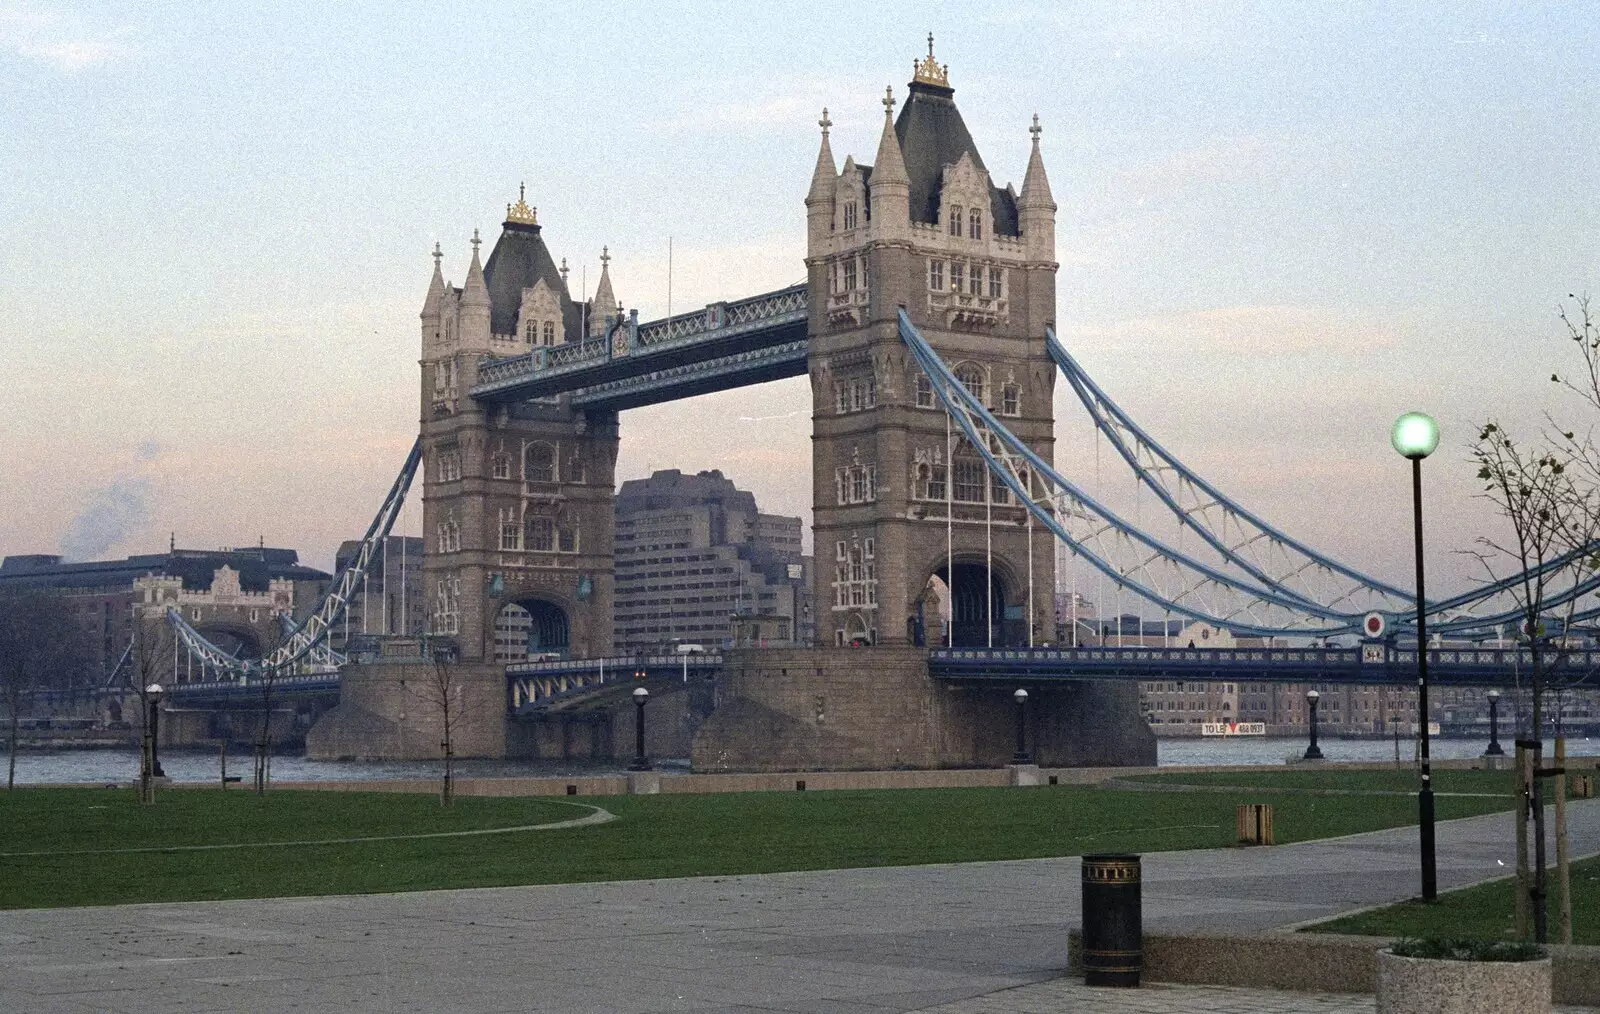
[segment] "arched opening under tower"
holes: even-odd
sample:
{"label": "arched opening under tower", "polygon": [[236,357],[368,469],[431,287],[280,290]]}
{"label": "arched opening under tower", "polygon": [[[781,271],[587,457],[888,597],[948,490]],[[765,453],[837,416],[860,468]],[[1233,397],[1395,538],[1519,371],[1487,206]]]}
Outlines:
{"label": "arched opening under tower", "polygon": [[509,603],[500,610],[494,625],[494,657],[497,662],[517,662],[547,654],[567,655],[570,649],[570,625],[566,611],[559,605],[542,599],[530,598]]}
{"label": "arched opening under tower", "polygon": [[[967,562],[957,559],[952,577],[947,567],[941,566],[933,573],[950,588],[950,644],[955,647],[1015,646],[1026,643],[1025,620],[1007,620],[1007,586],[1005,577],[999,567],[991,568],[982,562]],[[939,631],[930,629],[926,637],[931,645],[937,642]]]}
{"label": "arched opening under tower", "polygon": [[213,644],[232,657],[242,659],[260,659],[263,655],[262,640],[260,634],[249,626],[244,624],[212,625],[196,625],[196,630]]}

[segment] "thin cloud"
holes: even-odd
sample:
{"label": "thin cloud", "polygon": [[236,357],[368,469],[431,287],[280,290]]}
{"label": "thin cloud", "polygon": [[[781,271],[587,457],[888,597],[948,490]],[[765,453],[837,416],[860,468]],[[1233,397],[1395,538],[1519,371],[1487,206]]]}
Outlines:
{"label": "thin cloud", "polygon": [[124,52],[123,44],[104,37],[81,31],[74,19],[69,19],[53,12],[16,7],[0,8],[0,46],[26,59],[47,65],[61,72],[71,74],[111,61]]}

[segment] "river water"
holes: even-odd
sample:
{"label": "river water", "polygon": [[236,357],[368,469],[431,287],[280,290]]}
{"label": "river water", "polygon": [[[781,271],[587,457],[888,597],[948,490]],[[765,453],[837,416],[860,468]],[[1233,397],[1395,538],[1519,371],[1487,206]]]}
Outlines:
{"label": "river water", "polygon": [[[17,756],[17,780],[24,784],[100,783],[127,782],[137,777],[139,758],[136,749],[29,751],[23,748]],[[1159,765],[1282,765],[1305,750],[1304,738],[1229,737],[1158,740]],[[352,781],[438,777],[439,761],[377,762],[349,761],[318,761],[278,755],[271,760],[273,781]],[[623,773],[620,765],[554,761],[503,761],[458,759],[455,770],[463,777],[556,777]],[[217,780],[219,755],[209,752],[163,751],[161,761],[166,774],[179,783]],[[1328,761],[1393,761],[1394,741],[1323,739],[1320,745]],[[1470,759],[1480,755],[1485,744],[1481,739],[1433,739],[1431,750],[1434,759]],[[1600,738],[1568,741],[1569,756],[1600,756]],[[241,752],[228,757],[228,774],[251,777],[251,758]],[[659,769],[687,768],[686,762],[657,761]],[[1411,742],[1401,741],[1402,760],[1411,760]]]}

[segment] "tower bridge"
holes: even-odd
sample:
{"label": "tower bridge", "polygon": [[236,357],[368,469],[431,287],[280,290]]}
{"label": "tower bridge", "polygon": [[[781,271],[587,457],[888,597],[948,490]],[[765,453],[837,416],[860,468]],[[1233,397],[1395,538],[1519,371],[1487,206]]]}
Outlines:
{"label": "tower bridge", "polygon": [[[606,254],[594,296],[575,300],[524,192],[508,210],[486,262],[475,232],[464,283],[446,284],[439,245],[421,313],[420,438],[365,543],[384,537],[417,469],[422,471],[430,650],[445,650],[476,725],[456,752],[505,755],[538,748],[510,717],[620,678],[613,655],[613,497],[621,412],[636,407],[803,374],[810,379],[817,647],[737,650],[694,664],[716,687],[682,723],[695,764],[719,768],[918,766],[1001,763],[1011,754],[1009,699],[985,683],[1026,678],[1042,686],[1030,707],[1046,763],[1127,763],[1153,760],[1154,741],[1139,715],[1135,679],[1176,672],[1188,679],[1298,678],[1395,682],[1405,662],[1385,647],[1381,665],[1360,648],[1230,654],[1098,649],[1090,654],[1051,646],[1058,546],[1110,584],[1166,614],[1261,638],[1357,636],[1367,613],[1381,612],[1395,630],[1415,629],[1412,594],[1322,555],[1238,504],[1153,439],[1099,387],[1056,338],[1056,212],[1035,115],[1021,187],[997,186],[957,108],[948,69],[934,59],[931,42],[902,99],[889,87],[872,164],[833,155],[827,112],[805,202],[805,283],[643,323],[616,300]],[[314,753],[430,756],[437,738],[396,688],[408,685],[397,660],[344,666],[340,705],[311,732]],[[1159,509],[1132,523],[1054,467],[1056,378],[1063,377],[1097,429]],[[264,667],[297,663],[319,642],[371,555],[364,552],[280,653],[244,666],[216,652],[177,615],[172,620],[211,671],[257,678]],[[1426,606],[1430,630],[1451,635],[1500,628],[1518,618],[1513,578]],[[1600,577],[1572,566],[1589,548],[1545,566],[1553,606],[1570,605],[1577,621],[1599,616]],[[1441,676],[1493,681],[1518,659],[1439,663]],[[508,653],[503,631],[512,609],[527,637]]]}

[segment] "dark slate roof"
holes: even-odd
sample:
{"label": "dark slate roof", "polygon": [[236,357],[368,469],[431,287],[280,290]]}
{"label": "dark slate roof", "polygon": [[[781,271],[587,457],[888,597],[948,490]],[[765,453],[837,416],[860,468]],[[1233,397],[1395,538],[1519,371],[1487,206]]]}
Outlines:
{"label": "dark slate roof", "polygon": [[242,590],[265,593],[272,578],[285,578],[306,582],[328,581],[330,574],[298,564],[297,552],[291,549],[248,548],[229,551],[177,550],[169,553],[136,555],[122,560],[85,562],[61,562],[59,557],[37,555],[6,558],[0,565],[0,594],[67,589],[130,590],[138,578],[150,575],[180,577],[186,590],[205,590],[211,587],[215,570],[226,564],[239,572]]}
{"label": "dark slate roof", "polygon": [[[979,170],[987,169],[953,100],[953,89],[913,81],[909,86],[910,93],[896,120],[895,128],[910,181],[910,208],[912,221],[937,225],[943,167],[957,163],[963,153],[968,153]],[[1020,236],[1016,204],[1010,193],[993,185],[991,180],[991,208],[996,234]]]}
{"label": "dark slate roof", "polygon": [[581,317],[579,309],[570,299],[557,267],[542,239],[540,226],[506,220],[501,235],[484,267],[485,280],[491,303],[491,331],[496,334],[517,334],[523,288],[532,288],[541,277],[561,301],[566,341],[578,340],[581,336]]}

